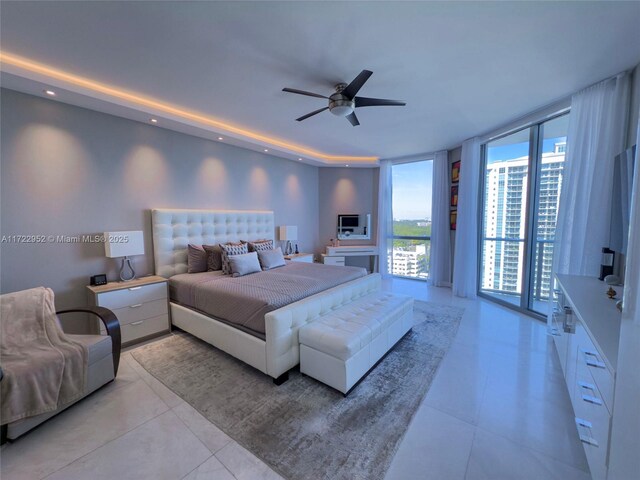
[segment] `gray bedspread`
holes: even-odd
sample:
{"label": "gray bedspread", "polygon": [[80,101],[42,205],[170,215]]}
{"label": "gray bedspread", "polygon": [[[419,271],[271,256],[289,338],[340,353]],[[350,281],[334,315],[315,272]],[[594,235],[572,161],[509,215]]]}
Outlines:
{"label": "gray bedspread", "polygon": [[175,275],[169,279],[171,300],[219,319],[259,338],[265,339],[265,328],[264,315],[269,312],[314,294],[366,275],[365,268],[335,266],[297,262],[287,262],[286,266],[241,277],[233,277],[215,272]]}

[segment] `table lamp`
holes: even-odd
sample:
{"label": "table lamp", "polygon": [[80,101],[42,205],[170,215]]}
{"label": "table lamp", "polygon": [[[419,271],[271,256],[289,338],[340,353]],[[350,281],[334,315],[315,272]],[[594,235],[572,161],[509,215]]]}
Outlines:
{"label": "table lamp", "polygon": [[[135,279],[135,272],[128,257],[135,255],[144,255],[144,239],[142,231],[120,231],[118,232],[105,232],[105,256],[111,258],[118,258],[122,257],[122,263],[119,274],[122,281],[129,281]],[[130,276],[125,272],[125,268],[130,271]]]}
{"label": "table lamp", "polygon": [[298,237],[297,233],[297,226],[279,226],[279,237],[281,241],[286,241],[285,255],[290,255],[293,251],[291,245],[291,241],[297,241]]}

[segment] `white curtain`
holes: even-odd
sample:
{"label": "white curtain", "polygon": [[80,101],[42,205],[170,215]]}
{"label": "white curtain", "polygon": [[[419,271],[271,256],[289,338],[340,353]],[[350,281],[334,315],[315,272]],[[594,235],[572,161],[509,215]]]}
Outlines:
{"label": "white curtain", "polygon": [[436,286],[451,286],[451,244],[449,211],[450,213],[449,163],[447,151],[436,152],[433,162],[432,201],[432,213],[429,280],[430,284]]}
{"label": "white curtain", "polygon": [[392,252],[392,248],[393,242],[391,238],[393,231],[392,204],[392,162],[388,160],[380,161],[379,179],[378,206],[378,222],[377,235],[379,250],[379,270],[383,277],[390,275],[389,266],[389,259]]}
{"label": "white curtain", "polygon": [[457,228],[455,238],[455,247],[453,281],[453,293],[460,297],[473,298],[477,297],[478,243],[479,188],[481,159],[480,160],[480,141],[478,137],[464,141],[462,148],[459,189],[458,194]]}
{"label": "white curtain", "polygon": [[594,85],[573,95],[567,138],[567,147],[555,239],[553,269],[555,273],[598,276],[602,257],[601,249],[609,244],[611,212],[611,198],[614,157],[624,150],[629,105],[630,85],[629,75],[625,73]]}
{"label": "white curtain", "polygon": [[[638,399],[640,395],[640,377],[637,372],[640,361],[640,279],[640,125],[638,125],[636,141],[635,169],[630,214],[630,221],[623,300],[624,304],[622,316],[616,374],[614,413],[612,422],[611,443],[608,477],[613,480],[636,478],[640,467],[640,456],[631,454],[628,446],[637,444],[640,427],[640,414],[638,408]],[[640,69],[636,69],[636,75],[640,74]]]}

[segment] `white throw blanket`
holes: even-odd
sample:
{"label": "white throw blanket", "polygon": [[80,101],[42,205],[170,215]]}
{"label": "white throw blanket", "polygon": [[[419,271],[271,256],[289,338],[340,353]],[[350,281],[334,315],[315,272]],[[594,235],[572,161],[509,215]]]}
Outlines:
{"label": "white throw blanket", "polygon": [[3,425],[25,418],[53,411],[82,397],[85,391],[88,350],[83,345],[67,337],[59,326],[55,312],[53,290],[42,287],[36,288],[0,296],[0,360],[4,376],[0,384],[0,420]]}

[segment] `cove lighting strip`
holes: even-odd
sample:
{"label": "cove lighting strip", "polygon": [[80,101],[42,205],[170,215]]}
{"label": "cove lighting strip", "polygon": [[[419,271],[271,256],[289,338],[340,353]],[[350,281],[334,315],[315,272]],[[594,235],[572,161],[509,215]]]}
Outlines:
{"label": "cove lighting strip", "polygon": [[0,62],[33,73],[54,79],[98,93],[129,102],[138,106],[144,107],[213,128],[238,135],[242,137],[267,144],[273,147],[278,147],[293,152],[297,155],[310,157],[333,163],[355,162],[368,163],[377,163],[379,157],[371,156],[346,156],[325,154],[316,150],[262,134],[226,123],[204,114],[173,105],[133,92],[128,91],[73,74],[18,56],[5,52],[0,52]]}

